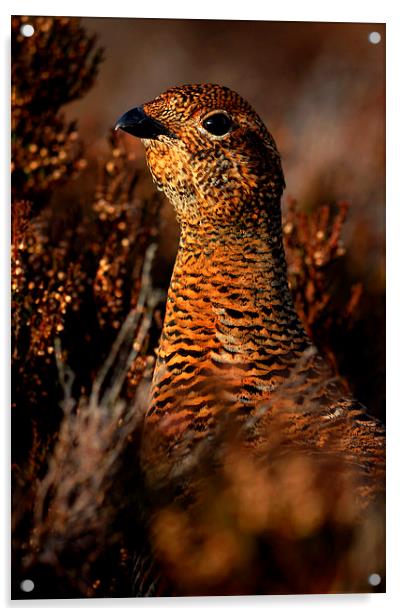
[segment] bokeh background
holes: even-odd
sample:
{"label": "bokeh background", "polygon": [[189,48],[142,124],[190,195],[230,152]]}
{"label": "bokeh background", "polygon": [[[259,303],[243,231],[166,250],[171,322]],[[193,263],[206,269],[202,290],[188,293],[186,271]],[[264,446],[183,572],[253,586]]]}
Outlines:
{"label": "bokeh background", "polygon": [[[166,487],[167,503],[143,486],[138,459],[142,415],[162,325],[167,290],[177,248],[179,230],[171,207],[151,183],[140,141],[112,130],[117,118],[132,106],[144,103],[171,86],[194,82],[217,82],[237,90],[259,112],[276,141],[281,154],[287,186],[283,200],[284,234],[292,290],[300,319],[343,383],[374,415],[385,422],[385,26],[370,24],[45,17],[12,17],[12,374],[13,598],[131,596],[132,574],[148,543],[162,555],[160,564],[179,594],[365,592],[372,590],[366,579],[374,569],[384,574],[383,502],[360,523],[356,511],[354,487],[345,478],[341,459],[317,466],[299,457],[282,456],[282,449],[261,451],[261,465],[230,441],[217,442],[214,452],[229,450],[205,495],[206,510],[196,518],[191,510],[170,508],[176,485]],[[149,245],[158,245],[150,277],[141,275],[148,264]],[[34,593],[25,596],[20,587],[21,579],[35,579]],[[277,455],[280,462],[273,476],[266,476],[266,463]],[[195,465],[209,479],[209,456]],[[36,32],[26,39],[19,28],[31,22]],[[141,317],[133,327],[132,311]],[[225,520],[216,510],[228,512]]]}

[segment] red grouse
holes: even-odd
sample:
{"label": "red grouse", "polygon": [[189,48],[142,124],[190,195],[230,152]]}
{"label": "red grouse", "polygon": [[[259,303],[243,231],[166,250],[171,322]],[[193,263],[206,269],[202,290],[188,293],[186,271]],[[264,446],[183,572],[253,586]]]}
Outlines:
{"label": "red grouse", "polygon": [[[211,84],[173,87],[152,101],[125,113],[115,126],[143,140],[149,169],[156,185],[174,206],[181,231],[179,248],[168,294],[166,312],[152,385],[151,400],[145,419],[142,457],[144,470],[150,483],[162,484],[173,474],[185,469],[187,457],[213,433],[221,417],[230,424],[251,424],[254,417],[275,412],[275,396],[282,392],[292,399],[292,411],[287,407],[286,431],[289,439],[308,450],[336,456],[342,454],[364,477],[363,499],[369,501],[383,484],[384,433],[381,424],[366,414],[364,408],[346,394],[306,334],[296,313],[288,284],[281,224],[281,199],[284,183],[281,161],[274,141],[261,119],[245,100],[228,88]],[[254,434],[256,444],[262,439],[260,430]]]}

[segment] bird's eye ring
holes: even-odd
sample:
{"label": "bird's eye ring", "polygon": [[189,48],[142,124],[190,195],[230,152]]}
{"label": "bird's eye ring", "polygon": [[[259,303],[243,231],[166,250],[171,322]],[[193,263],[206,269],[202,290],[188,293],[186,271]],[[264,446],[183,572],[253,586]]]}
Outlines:
{"label": "bird's eye ring", "polygon": [[203,120],[202,124],[203,128],[213,135],[218,136],[223,136],[228,133],[232,129],[233,125],[231,118],[227,114],[223,112],[217,112],[208,116]]}

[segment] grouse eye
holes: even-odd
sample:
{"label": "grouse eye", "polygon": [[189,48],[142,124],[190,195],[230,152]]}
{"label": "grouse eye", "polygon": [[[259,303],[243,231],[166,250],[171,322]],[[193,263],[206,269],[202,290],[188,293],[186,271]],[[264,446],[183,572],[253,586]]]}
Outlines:
{"label": "grouse eye", "polygon": [[232,127],[232,122],[229,116],[221,112],[219,112],[214,114],[207,117],[203,122],[203,127],[210,133],[216,136],[222,136],[229,132]]}

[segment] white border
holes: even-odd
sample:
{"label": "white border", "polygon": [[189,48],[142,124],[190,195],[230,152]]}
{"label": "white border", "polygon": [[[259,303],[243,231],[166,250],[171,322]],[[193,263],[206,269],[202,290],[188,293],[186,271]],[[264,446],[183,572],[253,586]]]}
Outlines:
{"label": "white border", "polygon": [[217,1],[205,0],[201,3],[172,0],[168,2],[155,0],[151,3],[126,1],[119,0],[100,6],[90,2],[78,0],[62,1],[55,3],[48,0],[22,1],[10,2],[12,14],[25,14],[48,15],[77,15],[82,16],[183,18],[263,20],[355,22],[385,22],[388,16],[397,12],[392,0],[384,0],[380,3],[369,0],[363,2],[342,0],[332,3],[322,3],[311,0],[300,2],[296,0],[284,0],[274,3],[263,3],[259,0],[248,0],[247,4],[226,0]]}
{"label": "white border", "polygon": [[[400,183],[402,156],[401,105],[402,12],[398,0],[362,1],[338,0],[332,3],[316,2],[311,0],[264,3],[260,0],[250,0],[246,2],[205,0],[201,3],[155,0],[151,3],[115,0],[102,6],[82,0],[52,2],[38,0],[33,2],[17,1],[3,3],[1,14],[2,48],[5,52],[0,81],[4,93],[0,98],[3,135],[9,135],[9,66],[10,14],[103,16],[108,17],[143,17],[225,19],[246,19],[302,21],[370,22],[387,24],[387,283],[387,484],[388,488],[387,507],[387,594],[353,595],[260,597],[141,600],[128,599],[36,601],[9,602],[10,572],[9,549],[3,550],[0,574],[1,594],[3,606],[19,611],[27,607],[35,613],[45,608],[85,610],[112,609],[116,608],[152,611],[160,609],[169,614],[181,610],[204,614],[205,610],[217,609],[239,614],[248,609],[261,613],[302,614],[333,614],[346,609],[358,614],[378,616],[379,611],[387,613],[401,605],[399,590],[402,578],[401,551],[401,454],[402,415],[400,382],[402,342],[400,332],[402,291],[401,286],[402,207]],[[1,257],[0,278],[3,316],[1,321],[3,380],[1,388],[3,403],[1,407],[3,445],[2,450],[3,471],[0,476],[1,484],[1,531],[4,535],[1,546],[9,546],[9,396],[8,346],[9,331],[9,251],[9,223],[6,213],[0,226],[1,240]],[[3,213],[9,204],[9,140],[7,136],[0,149],[4,164],[0,166],[5,174],[2,209]]]}

